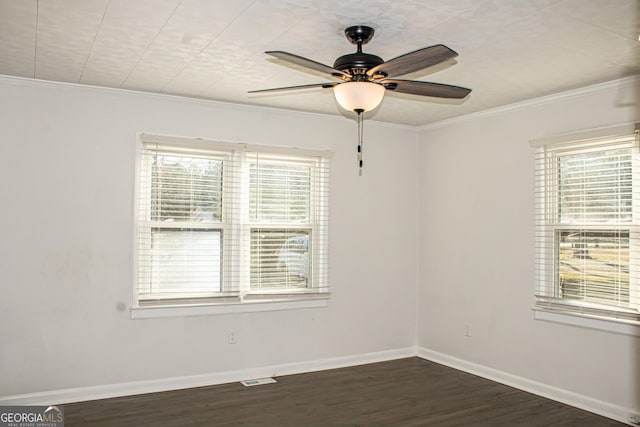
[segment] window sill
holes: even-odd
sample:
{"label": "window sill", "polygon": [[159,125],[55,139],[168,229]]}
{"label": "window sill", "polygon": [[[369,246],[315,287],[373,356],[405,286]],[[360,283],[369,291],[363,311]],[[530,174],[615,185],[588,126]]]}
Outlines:
{"label": "window sill", "polygon": [[640,336],[640,324],[632,321],[618,320],[580,314],[561,313],[538,307],[534,307],[534,319],[539,320],[598,330],[620,334],[634,336]]}
{"label": "window sill", "polygon": [[139,306],[131,308],[131,319],[143,319],[177,317],[228,314],[274,311],[311,308],[319,308],[328,306],[328,295],[326,296],[317,296],[309,298],[274,300],[259,300],[238,302],[190,304],[162,305],[150,306]]}

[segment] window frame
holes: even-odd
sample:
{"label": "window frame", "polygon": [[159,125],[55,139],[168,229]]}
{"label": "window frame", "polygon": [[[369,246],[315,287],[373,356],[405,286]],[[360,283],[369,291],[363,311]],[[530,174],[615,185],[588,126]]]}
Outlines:
{"label": "window frame", "polygon": [[[637,302],[629,307],[616,307],[608,304],[558,297],[557,293],[559,272],[558,260],[560,248],[557,239],[558,233],[571,230],[592,231],[624,231],[629,233],[629,258],[631,273],[640,263],[640,252],[636,247],[640,242],[640,221],[638,205],[640,186],[640,167],[638,151],[638,124],[628,123],[530,141],[530,145],[536,150],[535,159],[535,220],[536,224],[535,241],[535,286],[533,312],[536,319],[632,335],[640,335],[640,306]],[[560,207],[558,175],[559,167],[557,154],[564,146],[585,147],[592,141],[614,141],[618,138],[627,138],[635,134],[635,141],[632,145],[632,220],[613,224],[594,225],[587,222],[577,223],[563,223],[558,216]],[[630,274],[629,283],[630,300],[638,301],[640,289],[639,277]],[[548,150],[554,154],[550,157],[546,154]]]}
{"label": "window frame", "polygon": [[[329,297],[328,254],[328,216],[329,172],[331,151],[224,142],[194,138],[186,138],[144,133],[138,133],[136,147],[134,222],[134,264],[132,318],[148,318],[279,310],[288,309],[320,307],[327,306]],[[150,218],[151,185],[144,185],[144,177],[151,174],[151,157],[144,159],[145,147],[152,144],[186,156],[194,150],[214,158],[223,158],[223,172],[221,222],[205,222],[198,227],[221,230],[222,235],[220,292],[216,292],[200,297],[186,295],[175,298],[140,298],[141,254],[151,248],[142,243],[141,233],[150,233],[155,222]],[[310,286],[304,289],[280,288],[262,290],[250,289],[250,230],[254,226],[249,219],[249,158],[247,153],[284,158],[304,158],[311,170],[311,187],[309,195],[314,217],[303,227],[313,231],[319,242],[310,241],[314,248],[309,248],[309,263],[313,266]],[[193,228],[193,222],[171,224],[170,229],[182,226]],[[295,229],[302,228],[296,224],[287,224]]]}

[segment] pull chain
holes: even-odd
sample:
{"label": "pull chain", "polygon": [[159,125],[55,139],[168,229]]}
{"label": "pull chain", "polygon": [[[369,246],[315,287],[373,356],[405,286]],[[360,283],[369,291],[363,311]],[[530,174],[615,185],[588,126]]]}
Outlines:
{"label": "pull chain", "polygon": [[363,110],[356,110],[357,115],[358,133],[358,141],[357,152],[359,172],[359,176],[362,176],[363,160]]}

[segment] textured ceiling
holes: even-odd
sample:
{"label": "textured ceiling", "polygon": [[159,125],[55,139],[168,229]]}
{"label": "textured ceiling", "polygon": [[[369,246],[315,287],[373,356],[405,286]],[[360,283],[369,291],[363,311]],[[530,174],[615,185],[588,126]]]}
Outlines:
{"label": "textured ceiling", "polygon": [[371,0],[355,2],[340,0],[0,0],[0,74],[31,78],[128,89],[340,115],[330,89],[311,89],[281,93],[247,95],[247,90],[323,82],[328,78],[288,66],[264,54],[265,50],[285,50],[331,66],[338,56],[355,51],[342,32],[348,25],[367,24],[377,29],[374,38],[363,49],[387,60],[404,53],[441,42],[459,53],[458,59],[402,78],[440,82],[472,88],[474,92],[462,102],[388,93],[380,107],[370,114],[375,120],[410,125],[421,125],[465,114],[640,73],[640,0],[455,0],[391,1]]}

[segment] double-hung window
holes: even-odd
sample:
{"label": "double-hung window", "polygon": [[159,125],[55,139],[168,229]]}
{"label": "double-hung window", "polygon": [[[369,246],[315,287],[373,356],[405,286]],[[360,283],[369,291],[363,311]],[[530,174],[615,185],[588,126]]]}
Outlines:
{"label": "double-hung window", "polygon": [[638,135],[631,125],[597,131],[601,136],[588,138],[566,137],[533,142],[536,152],[535,158],[536,260],[535,265],[536,281],[535,290],[537,310],[636,324],[640,324],[640,179],[640,167],[638,151]]}
{"label": "double-hung window", "polygon": [[296,301],[326,300],[328,293],[328,198],[330,152],[238,144],[141,134],[137,178],[136,219],[136,278],[134,311],[150,310],[160,314],[169,307],[181,307],[179,314],[207,314],[206,307],[227,306],[226,310],[212,312],[229,312],[228,306],[244,306],[265,307],[265,303],[275,304],[274,309],[283,308],[282,302],[294,307]]}

